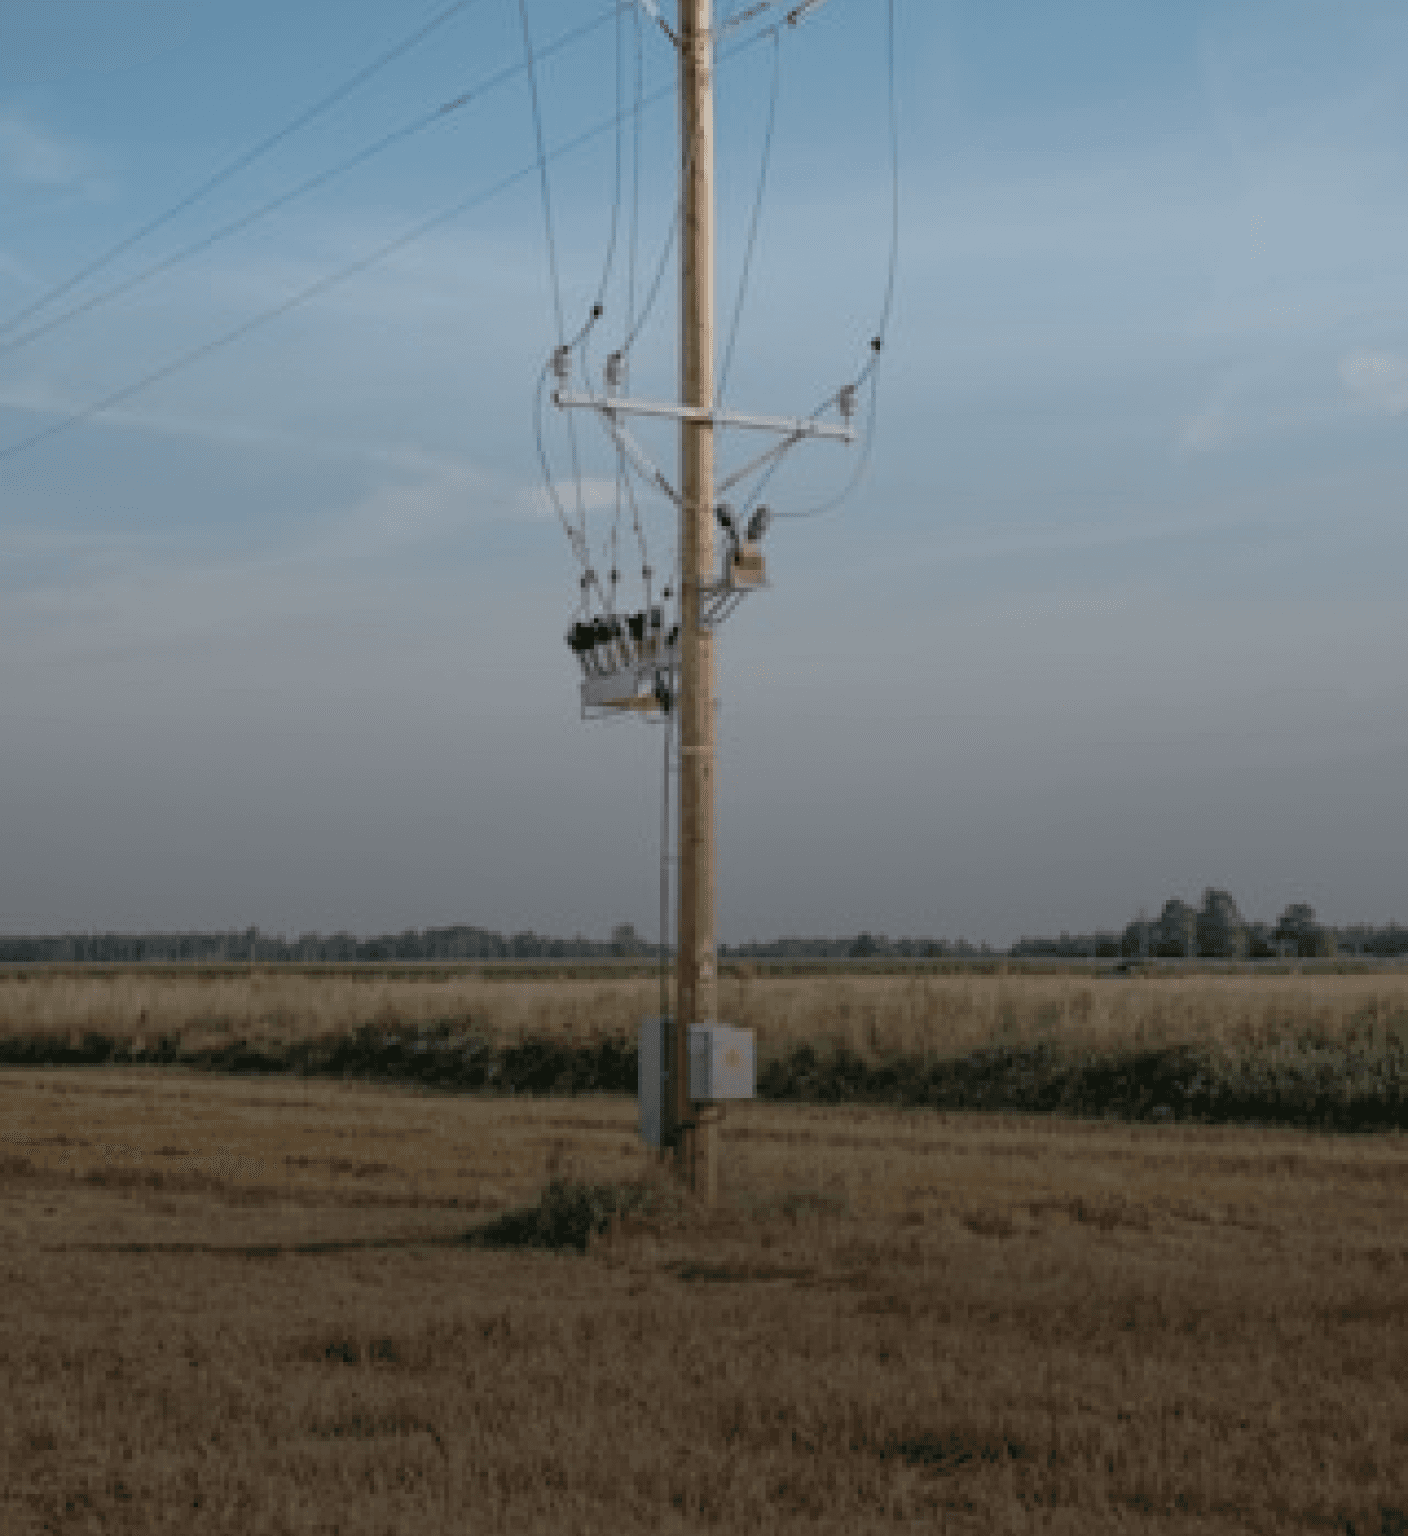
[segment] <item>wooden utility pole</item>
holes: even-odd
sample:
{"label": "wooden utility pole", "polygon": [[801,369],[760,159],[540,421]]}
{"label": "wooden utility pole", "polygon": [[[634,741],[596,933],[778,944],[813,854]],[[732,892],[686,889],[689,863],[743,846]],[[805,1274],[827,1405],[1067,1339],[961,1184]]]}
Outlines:
{"label": "wooden utility pole", "polygon": [[[677,980],[669,1108],[677,1165],[690,1187],[712,1200],[716,1183],[718,1110],[693,1107],[688,1093],[688,1027],[716,1019],[715,886],[714,862],[715,750],[713,634],[702,621],[702,587],[713,575],[714,426],[711,420],[681,420],[681,674],[678,714],[680,732]],[[713,45],[710,0],[678,0],[683,221],[681,237],[681,404],[712,411],[714,387],[714,332]]]}
{"label": "wooden utility pole", "polygon": [[[608,647],[604,657],[592,632],[623,635],[614,613],[576,624],[566,638],[583,666],[582,715],[619,710],[672,709],[679,736],[678,907],[674,1014],[642,1055],[642,1071],[652,1075],[642,1108],[642,1129],[652,1145],[672,1149],[677,1170],[691,1190],[715,1203],[721,1122],[726,1099],[753,1096],[751,1031],[729,1031],[718,1023],[715,933],[715,758],[714,629],[749,591],[766,584],[760,541],[768,523],[768,508],[758,505],[743,528],[715,507],[715,432],[723,428],[775,434],[778,445],[724,481],[726,487],[806,439],[854,440],[853,416],[857,384],[846,385],[831,399],[844,420],[834,425],[817,419],[745,414],[716,407],[714,372],[715,228],[711,0],[678,0],[678,31],[667,31],[680,59],[681,207],[681,323],[679,400],[668,402],[633,399],[620,393],[622,352],[608,360],[605,393],[569,389],[573,344],[560,343],[550,361],[560,383],[551,398],[562,409],[590,409],[600,415],[618,457],[677,504],[680,514],[679,634],[644,655]],[[680,482],[678,492],[623,427],[635,415],[680,422]],[[689,1031],[694,1025],[710,1025],[707,1083],[698,1104],[690,1099]],[[716,510],[725,521],[729,545],[726,571],[715,572],[713,530]],[[653,18],[661,20],[654,0],[644,0]],[[657,1080],[663,1091],[655,1114]]]}

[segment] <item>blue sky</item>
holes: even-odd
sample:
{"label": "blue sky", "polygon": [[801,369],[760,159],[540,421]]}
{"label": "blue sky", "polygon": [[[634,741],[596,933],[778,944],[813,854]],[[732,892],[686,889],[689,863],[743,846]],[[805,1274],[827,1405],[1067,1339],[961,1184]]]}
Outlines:
{"label": "blue sky", "polygon": [[[903,234],[873,456],[860,489],[828,517],[778,523],[769,536],[771,590],[745,603],[720,639],[719,928],[723,939],[868,929],[986,940],[1121,924],[1143,907],[1225,885],[1253,917],[1305,898],[1329,921],[1408,919],[1408,622],[1403,475],[1408,396],[1408,13],[1398,4],[897,3]],[[536,374],[556,338],[539,192],[532,175],[239,340],[26,451],[6,452],[533,164],[534,141],[517,0],[474,0],[304,128],[26,321],[14,317],[446,9],[438,3],[2,0],[0,51],[0,929],[239,927],[371,931],[453,922],[603,935],[620,919],[655,930],[660,736],[644,724],[583,725],[562,632],[575,598],[575,564],[538,478],[531,409]],[[889,249],[883,0],[831,0],[780,38],[777,131],[729,396],[742,409],[803,412],[856,371],[878,317]],[[774,56],[766,38],[722,61],[719,73],[719,312],[730,315],[756,180]],[[538,46],[599,22],[543,61],[540,83],[550,147],[614,113],[616,33],[609,6],[528,0]],[[564,312],[584,317],[603,272],[613,205],[615,136],[608,132],[550,167]],[[195,256],[25,341],[44,325],[507,70],[499,86]],[[672,211],[673,106],[664,99],[643,118],[637,292],[658,260]],[[777,510],[802,509],[846,480],[849,450],[820,444],[798,453],[770,495]],[[635,355],[637,393],[673,391],[674,271]],[[609,462],[591,441],[585,466],[593,539],[610,535]],[[625,305],[627,195],[603,328],[618,336]],[[645,30],[646,90],[670,86],[669,44]],[[645,526],[663,565],[671,520],[652,505]],[[565,438],[554,420],[548,443],[565,482]]]}

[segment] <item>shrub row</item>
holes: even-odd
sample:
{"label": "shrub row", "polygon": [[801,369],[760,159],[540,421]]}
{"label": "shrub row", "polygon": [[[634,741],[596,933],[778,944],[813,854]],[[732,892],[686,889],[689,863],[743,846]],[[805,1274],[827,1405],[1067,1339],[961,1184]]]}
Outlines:
{"label": "shrub row", "polygon": [[956,1059],[928,1061],[905,1058],[873,1065],[844,1047],[822,1057],[806,1045],[763,1068],[758,1081],[759,1098],[828,1103],[877,1103],[950,1110],[976,1109],[1107,1118],[1281,1125],[1344,1131],[1408,1129],[1408,1053],[1369,1055],[1335,1047],[1297,1061],[1251,1058],[1230,1067],[1191,1047],[1120,1053],[1100,1057],[1076,1056],[1045,1044],[1019,1049],[984,1049]]}
{"label": "shrub row", "polygon": [[[805,1045],[763,1066],[756,1085],[760,1100],[891,1105],[942,1110],[993,1110],[1126,1119],[1281,1125],[1341,1131],[1408,1129],[1408,1051],[1371,1053],[1331,1044],[1295,1057],[1276,1056],[1224,1063],[1190,1047],[1082,1057],[1044,1044],[1018,1049],[991,1048],[946,1061],[907,1057],[874,1063],[843,1047],[823,1054]],[[180,1065],[221,1072],[307,1075],[413,1083],[449,1091],[544,1095],[635,1094],[638,1058],[634,1044],[613,1037],[581,1045],[536,1037],[509,1046],[443,1026],[385,1032],[366,1027],[349,1036],[260,1049],[239,1041],[219,1050],[186,1051],[170,1036],[141,1049],[94,1031],[75,1042],[61,1036],[0,1038],[0,1064],[27,1066],[126,1064]]]}

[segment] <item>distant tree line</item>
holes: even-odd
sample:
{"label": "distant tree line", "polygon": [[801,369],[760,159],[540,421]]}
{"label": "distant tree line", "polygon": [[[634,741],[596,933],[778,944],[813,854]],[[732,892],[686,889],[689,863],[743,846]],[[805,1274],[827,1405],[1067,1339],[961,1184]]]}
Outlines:
{"label": "distant tree line", "polygon": [[[1175,898],[1166,902],[1157,920],[1135,919],[1123,929],[1045,938],[1024,938],[1005,951],[959,939],[890,938],[868,932],[845,938],[793,938],[719,946],[719,959],[764,961],[1025,958],[1196,958],[1254,959],[1353,956],[1386,958],[1408,955],[1408,929],[1397,924],[1332,927],[1320,924],[1309,904],[1289,904],[1274,925],[1244,920],[1229,892],[1208,887],[1197,909]],[[614,926],[610,941],[553,938],[528,931],[508,935],[464,924],[361,939],[344,932],[287,939],[261,933],[257,927],[222,933],[70,934],[58,936],[0,936],[0,964],[45,962],[114,964],[191,962],[344,963],[354,962],[553,961],[659,958],[661,947],[642,938],[628,922]]]}
{"label": "distant tree line", "polygon": [[1166,901],[1158,919],[1135,919],[1118,933],[1113,930],[1074,935],[1063,932],[1059,938],[1024,938],[1010,948],[1012,956],[1067,958],[1185,958],[1256,959],[1350,956],[1386,958],[1408,955],[1408,929],[1393,922],[1380,928],[1365,924],[1336,927],[1319,923],[1310,905],[1296,902],[1286,907],[1275,924],[1244,920],[1233,897],[1226,891],[1210,887],[1204,890],[1199,909],[1174,898]]}
{"label": "distant tree line", "polygon": [[[508,935],[484,928],[461,925],[359,939],[343,931],[327,937],[308,933],[294,940],[263,933],[256,927],[222,933],[68,934],[57,936],[0,936],[0,964],[44,962],[113,964],[194,962],[327,963],[367,962],[658,959],[661,947],[641,937],[629,922],[614,926],[609,941],[552,938],[529,931]],[[720,959],[964,958],[997,955],[988,945],[919,939],[892,940],[866,932],[846,939],[807,938],[719,947]]]}
{"label": "distant tree line", "polygon": [[507,935],[481,928],[461,925],[359,939],[343,931],[326,937],[310,933],[293,940],[261,933],[257,927],[225,933],[72,934],[50,937],[0,937],[0,963],[56,962],[124,964],[146,962],[294,962],[311,963],[602,959],[652,952],[632,937],[624,945],[620,940],[621,928],[611,942],[544,937],[528,931]]}

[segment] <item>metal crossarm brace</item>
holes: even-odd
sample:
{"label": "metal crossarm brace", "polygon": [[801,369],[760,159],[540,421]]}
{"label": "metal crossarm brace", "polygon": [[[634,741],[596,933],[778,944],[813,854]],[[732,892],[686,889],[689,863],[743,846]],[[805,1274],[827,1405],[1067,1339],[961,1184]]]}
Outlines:
{"label": "metal crossarm brace", "polygon": [[624,454],[643,478],[653,482],[677,508],[681,507],[681,498],[664,474],[649,458],[622,425],[613,418],[609,412],[601,411],[603,422],[620,452]]}

